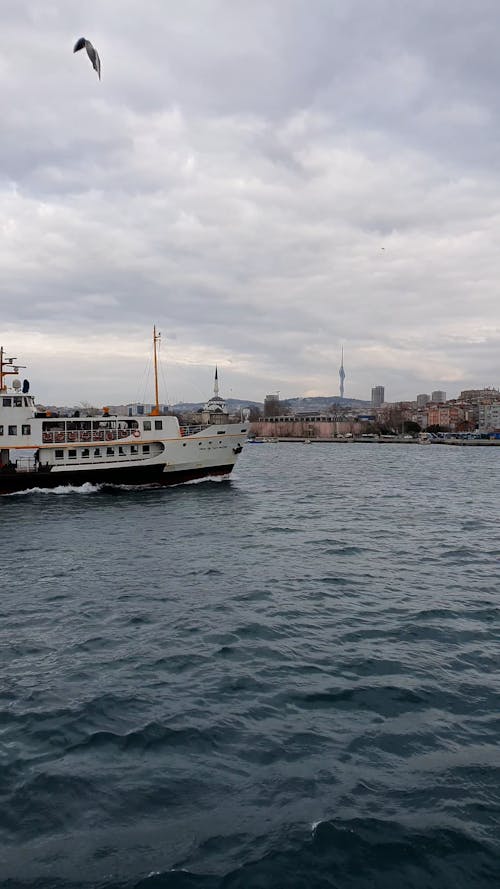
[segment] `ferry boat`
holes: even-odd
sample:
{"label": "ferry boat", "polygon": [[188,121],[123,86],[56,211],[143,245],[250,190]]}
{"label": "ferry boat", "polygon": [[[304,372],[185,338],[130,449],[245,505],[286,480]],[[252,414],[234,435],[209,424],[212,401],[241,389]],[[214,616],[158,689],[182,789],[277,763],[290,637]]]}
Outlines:
{"label": "ferry boat", "polygon": [[199,425],[180,425],[176,416],[161,414],[159,407],[157,349],[160,336],[155,327],[153,334],[155,393],[155,404],[149,415],[140,416],[112,415],[107,407],[97,416],[60,416],[37,410],[28,381],[19,379],[20,368],[16,358],[6,357],[3,346],[0,350],[0,495],[11,494],[37,488],[52,488],[60,486],[80,486],[86,483],[98,485],[164,486],[212,476],[225,476],[231,472],[246,440],[248,429],[248,412],[244,412],[244,420],[230,423],[226,404],[219,394],[217,369],[215,373],[214,393],[202,410]]}

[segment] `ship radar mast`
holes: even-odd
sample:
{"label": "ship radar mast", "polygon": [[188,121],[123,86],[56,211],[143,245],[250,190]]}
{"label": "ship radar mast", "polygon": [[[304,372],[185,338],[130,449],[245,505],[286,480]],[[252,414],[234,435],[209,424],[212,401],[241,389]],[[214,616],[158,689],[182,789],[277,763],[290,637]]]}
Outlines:
{"label": "ship radar mast", "polygon": [[11,375],[17,376],[19,372],[20,366],[14,363],[18,360],[14,357],[10,358],[5,357],[3,347],[0,347],[0,392],[6,391],[7,387],[6,379],[5,378]]}
{"label": "ship radar mast", "polygon": [[343,345],[341,351],[341,363],[339,371],[339,384],[340,396],[343,400],[344,396],[344,387],[345,373],[343,365]]}

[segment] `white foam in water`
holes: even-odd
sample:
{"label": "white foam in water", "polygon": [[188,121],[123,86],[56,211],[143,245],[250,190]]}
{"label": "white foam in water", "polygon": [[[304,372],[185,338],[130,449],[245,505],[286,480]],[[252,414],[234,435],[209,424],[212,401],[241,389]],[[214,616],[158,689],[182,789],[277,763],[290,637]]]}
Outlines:
{"label": "white foam in water", "polygon": [[[161,485],[153,483],[140,485],[128,485],[124,484],[116,485],[111,484],[97,485],[87,482],[80,486],[62,485],[52,488],[45,488],[37,487],[22,491],[14,492],[3,496],[27,496],[35,494],[40,495],[94,494],[100,492],[103,487],[126,491],[153,489],[162,487]],[[209,482],[227,482],[230,478],[230,474],[224,475],[208,476],[201,478],[180,482],[166,487],[176,487],[186,485],[194,485]]]}
{"label": "white foam in water", "polygon": [[101,489],[101,485],[94,485],[87,482],[80,486],[62,485],[52,488],[41,488],[37,487],[22,491],[12,493],[4,496],[24,496],[36,494],[49,495],[83,494],[91,494],[99,492]]}
{"label": "white foam in water", "polygon": [[157,483],[152,483],[142,484],[118,484],[106,483],[102,486],[107,490],[112,489],[114,490],[131,491],[139,491],[152,489],[156,489],[162,487]]}
{"label": "white foam in water", "polygon": [[180,485],[172,485],[172,487],[181,485],[194,485],[203,483],[208,482],[224,482],[230,480],[230,475],[229,473],[225,475],[206,476],[202,478],[194,479],[178,483]]}

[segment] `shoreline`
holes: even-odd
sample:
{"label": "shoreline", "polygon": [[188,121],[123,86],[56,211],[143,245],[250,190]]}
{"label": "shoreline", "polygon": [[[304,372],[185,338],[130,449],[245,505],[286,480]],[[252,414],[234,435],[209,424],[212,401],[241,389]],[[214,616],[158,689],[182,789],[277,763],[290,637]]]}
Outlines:
{"label": "shoreline", "polygon": [[417,439],[405,439],[401,438],[379,439],[353,437],[349,439],[343,438],[321,438],[289,437],[259,437],[246,442],[250,444],[275,443],[306,443],[319,444],[323,443],[334,444],[364,444],[399,445],[419,445],[424,444],[466,447],[489,447],[500,446],[500,439],[461,439],[435,440],[422,442]]}

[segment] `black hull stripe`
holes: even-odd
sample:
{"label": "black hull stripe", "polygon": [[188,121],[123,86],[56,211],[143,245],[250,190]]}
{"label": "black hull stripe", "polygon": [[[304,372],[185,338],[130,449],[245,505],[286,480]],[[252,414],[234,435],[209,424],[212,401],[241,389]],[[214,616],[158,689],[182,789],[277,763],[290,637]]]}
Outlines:
{"label": "black hull stripe", "polygon": [[232,471],[234,463],[229,465],[188,469],[169,472],[164,472],[162,465],[143,467],[121,468],[106,470],[54,473],[48,472],[4,473],[0,472],[0,495],[17,493],[37,488],[54,488],[62,486],[68,486],[77,487],[85,484],[100,485],[129,485],[133,486],[150,485],[166,486],[178,484],[188,481],[212,476],[227,475]]}

